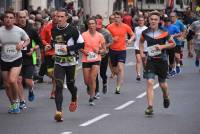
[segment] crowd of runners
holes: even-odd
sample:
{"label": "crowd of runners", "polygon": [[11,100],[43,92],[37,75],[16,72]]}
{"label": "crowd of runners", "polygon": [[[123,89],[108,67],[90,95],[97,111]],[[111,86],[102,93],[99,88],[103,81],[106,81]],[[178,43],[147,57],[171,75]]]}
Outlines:
{"label": "crowd of runners", "polygon": [[[75,77],[77,69],[78,61],[82,61],[82,67],[83,77],[88,96],[88,102],[90,106],[95,106],[95,100],[100,98],[99,82],[98,73],[102,79],[102,93],[106,94],[108,90],[107,69],[109,66],[111,73],[111,78],[116,79],[116,84],[115,89],[108,89],[113,90],[115,94],[123,93],[123,88],[125,73],[125,66],[127,51],[127,46],[133,46],[136,60],[135,71],[136,69],[135,80],[139,81],[146,78],[147,107],[145,110],[145,115],[153,115],[153,108],[154,92],[153,87],[156,75],[158,78],[159,85],[163,93],[163,107],[167,109],[170,105],[170,100],[168,86],[166,79],[181,74],[183,62],[183,46],[187,47],[189,57],[195,56],[194,64],[199,68],[200,52],[200,18],[193,16],[192,12],[188,13],[189,21],[184,21],[176,12],[172,11],[167,14],[158,11],[144,12],[138,11],[134,16],[125,11],[124,12],[116,11],[109,17],[109,23],[105,24],[103,18],[99,13],[95,16],[89,16],[80,23],[81,13],[70,15],[65,9],[61,8],[50,12],[46,11],[37,11],[29,12],[26,10],[15,12],[11,10],[7,10],[1,18],[0,35],[0,54],[1,88],[5,88],[6,94],[9,100],[9,104],[8,113],[12,114],[16,114],[21,112],[28,107],[26,102],[26,98],[24,94],[24,88],[28,88],[28,101],[35,101],[34,84],[42,83],[45,74],[52,80],[52,88],[50,92],[50,99],[55,99],[56,108],[54,118],[58,122],[63,121],[63,111],[62,107],[63,97],[63,91],[65,83],[71,95],[71,99],[69,105],[69,112],[75,112],[78,107],[78,95],[77,97],[78,88],[75,84]],[[85,24],[84,29],[80,28],[80,24]],[[36,71],[36,66],[39,67],[39,71]]]}

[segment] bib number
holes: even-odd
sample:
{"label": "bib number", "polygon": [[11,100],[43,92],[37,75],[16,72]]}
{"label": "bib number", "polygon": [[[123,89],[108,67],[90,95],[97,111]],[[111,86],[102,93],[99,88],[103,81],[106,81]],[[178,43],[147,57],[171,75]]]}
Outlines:
{"label": "bib number", "polygon": [[62,49],[62,48],[67,47],[65,45],[55,44],[55,53],[58,55],[67,55],[67,52],[63,52]]}
{"label": "bib number", "polygon": [[88,62],[89,61],[93,61],[97,59],[98,57],[98,55],[97,54],[93,52],[89,52],[88,56],[87,57]]}
{"label": "bib number", "polygon": [[147,47],[147,51],[149,56],[151,57],[156,56],[161,54],[161,50],[158,50],[154,47],[156,46],[150,46],[152,47]]}
{"label": "bib number", "polygon": [[4,47],[4,51],[6,55],[8,55],[13,56],[17,54],[16,45],[5,45]]}

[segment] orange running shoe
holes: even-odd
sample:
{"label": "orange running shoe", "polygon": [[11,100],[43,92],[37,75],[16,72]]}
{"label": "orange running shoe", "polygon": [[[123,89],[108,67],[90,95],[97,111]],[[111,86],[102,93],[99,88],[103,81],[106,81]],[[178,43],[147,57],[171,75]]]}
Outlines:
{"label": "orange running shoe", "polygon": [[75,112],[78,106],[77,105],[77,101],[75,102],[71,102],[69,106],[69,111],[71,112]]}

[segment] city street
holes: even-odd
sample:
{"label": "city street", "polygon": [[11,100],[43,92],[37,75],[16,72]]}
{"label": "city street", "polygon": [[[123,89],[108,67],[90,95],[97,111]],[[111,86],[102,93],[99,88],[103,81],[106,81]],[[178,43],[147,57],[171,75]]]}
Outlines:
{"label": "city street", "polygon": [[[54,100],[49,99],[51,88],[50,79],[46,78],[44,83],[35,85],[35,92],[36,98],[34,102],[28,102],[28,108],[20,113],[15,115],[7,113],[9,103],[4,90],[0,90],[0,133],[3,134],[199,134],[200,132],[200,74],[199,69],[196,68],[194,64],[194,59],[188,59],[186,51],[185,53],[183,69],[181,74],[167,80],[168,81],[170,92],[171,105],[168,109],[164,109],[163,106],[162,93],[156,80],[154,88],[155,89],[154,112],[154,116],[150,118],[144,115],[144,111],[147,106],[146,96],[145,92],[146,88],[146,83],[143,78],[139,83],[135,79],[136,75],[135,70],[135,59],[133,49],[128,49],[125,73],[125,79],[124,84],[121,90],[121,94],[117,95],[115,93],[115,83],[116,79],[108,79],[108,93],[105,95],[102,94],[102,84],[100,84],[101,99],[95,101],[96,105],[94,106],[89,106],[88,101],[89,98],[86,92],[86,87],[83,80],[80,64],[77,73],[77,79],[76,84],[78,88],[78,102],[79,106],[76,112],[72,113],[68,112],[68,105],[70,102],[70,98],[69,91],[65,89],[64,92],[63,110],[64,114],[64,121],[60,123],[54,122],[54,116],[56,109]],[[108,77],[110,76],[110,71],[108,68]],[[25,93],[27,97],[28,93],[26,89]]]}

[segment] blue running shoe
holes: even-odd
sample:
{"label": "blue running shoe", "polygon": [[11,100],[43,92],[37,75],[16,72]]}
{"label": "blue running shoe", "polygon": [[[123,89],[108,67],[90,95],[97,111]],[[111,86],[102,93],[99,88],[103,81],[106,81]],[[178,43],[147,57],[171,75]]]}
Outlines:
{"label": "blue running shoe", "polygon": [[35,97],[34,93],[32,92],[34,91],[29,91],[28,99],[30,102],[34,101]]}
{"label": "blue running shoe", "polygon": [[169,74],[172,78],[173,77],[176,75],[176,71],[174,70],[173,70],[169,72]]}
{"label": "blue running shoe", "polygon": [[199,60],[196,60],[195,62],[195,66],[198,67],[199,67]]}
{"label": "blue running shoe", "polygon": [[13,104],[13,109],[12,113],[15,114],[21,113],[20,112],[19,103],[17,102]]}
{"label": "blue running shoe", "polygon": [[180,66],[176,66],[176,73],[179,74],[181,73],[181,70]]}

